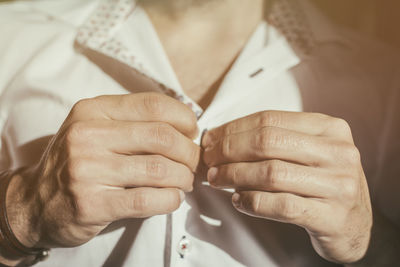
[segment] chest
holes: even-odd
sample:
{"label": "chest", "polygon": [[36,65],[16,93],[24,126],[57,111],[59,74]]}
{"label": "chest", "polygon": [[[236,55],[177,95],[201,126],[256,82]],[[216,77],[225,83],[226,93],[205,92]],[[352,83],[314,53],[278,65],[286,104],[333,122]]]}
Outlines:
{"label": "chest", "polygon": [[182,87],[186,94],[205,109],[208,106],[219,87],[223,79],[233,62],[239,48],[233,44],[229,44],[225,47],[209,47],[209,49],[204,48],[199,51],[189,51],[177,53],[170,53],[170,58],[171,64]]}

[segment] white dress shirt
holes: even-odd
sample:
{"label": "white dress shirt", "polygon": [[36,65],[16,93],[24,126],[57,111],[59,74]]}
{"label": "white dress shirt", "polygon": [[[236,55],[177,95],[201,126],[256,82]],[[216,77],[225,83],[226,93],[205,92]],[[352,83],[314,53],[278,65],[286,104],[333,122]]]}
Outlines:
{"label": "white dress shirt", "polygon": [[[400,62],[381,44],[370,42],[333,26],[307,1],[281,1],[271,14],[271,19],[259,25],[221,84],[215,97],[207,109],[203,110],[185,94],[151,23],[144,10],[129,0],[38,0],[0,4],[0,150],[0,170],[32,164],[38,161],[50,137],[55,134],[77,100],[108,94],[124,94],[145,91],[156,91],[170,95],[189,105],[197,113],[200,131],[212,128],[237,118],[263,110],[278,110],[320,112],[346,119],[351,125],[356,143],[362,154],[363,164],[371,189],[372,199],[393,222],[400,224],[399,179],[400,169],[395,160],[400,158],[399,125],[400,81],[396,75]],[[313,249],[305,231],[299,227],[250,217],[237,212],[231,205],[231,192],[213,189],[205,181],[205,170],[197,174],[194,192],[187,194],[186,199],[178,210],[171,215],[155,216],[144,220],[132,219],[114,223],[99,235],[80,247],[52,249],[49,259],[37,266],[292,266],[330,266],[335,264],[324,261]],[[284,19],[280,14],[290,14],[292,22]]]}

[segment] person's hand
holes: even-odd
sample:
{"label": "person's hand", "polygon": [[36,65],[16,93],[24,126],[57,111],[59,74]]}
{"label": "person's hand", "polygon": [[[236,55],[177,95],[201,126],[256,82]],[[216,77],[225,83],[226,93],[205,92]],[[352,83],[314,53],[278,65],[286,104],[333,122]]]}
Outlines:
{"label": "person's hand", "polygon": [[[198,134],[196,115],[185,105],[169,97],[153,93],[141,93],[120,96],[102,96],[81,101],[76,104],[52,141],[37,167],[32,173],[29,180],[24,182],[29,191],[23,197],[34,199],[34,204],[30,201],[31,213],[27,215],[32,224],[30,236],[23,235],[19,230],[17,236],[27,245],[50,247],[65,247],[79,245],[91,239],[113,221],[128,218],[139,218],[170,213],[179,207],[184,197],[184,191],[192,191],[194,173],[200,158],[200,147],[191,140]],[[17,222],[13,227],[19,227]]]}
{"label": "person's hand", "polygon": [[204,161],[210,168],[208,172],[208,180],[212,186],[219,188],[235,188],[236,192],[232,197],[233,205],[240,211],[249,215],[298,225],[305,228],[309,234],[314,248],[318,254],[328,260],[343,263],[353,262],[362,258],[368,247],[372,222],[372,214],[367,182],[362,168],[359,151],[354,144],[349,125],[343,120],[320,114],[265,111],[239,119],[207,132],[203,137]]}

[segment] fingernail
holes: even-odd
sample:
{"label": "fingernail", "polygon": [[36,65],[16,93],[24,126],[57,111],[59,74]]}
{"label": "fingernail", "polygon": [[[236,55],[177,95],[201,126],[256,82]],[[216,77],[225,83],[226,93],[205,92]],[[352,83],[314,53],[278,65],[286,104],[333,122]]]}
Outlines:
{"label": "fingernail", "polygon": [[216,181],[218,170],[216,167],[213,167],[209,169],[207,174],[207,178],[210,183],[214,183]]}
{"label": "fingernail", "polygon": [[234,205],[234,206],[238,207],[240,204],[239,202],[240,198],[240,194],[236,193],[235,192],[232,196],[232,201]]}
{"label": "fingernail", "polygon": [[181,203],[184,201],[185,197],[185,193],[181,190],[179,190],[179,194]]}

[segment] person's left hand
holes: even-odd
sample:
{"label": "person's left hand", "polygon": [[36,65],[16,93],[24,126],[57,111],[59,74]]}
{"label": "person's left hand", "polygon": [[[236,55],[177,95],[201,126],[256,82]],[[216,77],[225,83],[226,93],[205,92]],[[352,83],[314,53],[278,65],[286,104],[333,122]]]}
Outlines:
{"label": "person's left hand", "polygon": [[271,111],[265,111],[245,117],[208,131],[203,137],[204,161],[210,168],[208,172],[208,180],[212,186],[219,188],[233,188],[237,191],[232,197],[233,205],[240,211],[249,215],[298,225],[305,228],[309,234],[314,248],[318,254],[328,260],[341,263],[350,263],[361,259],[368,249],[372,221],[372,212],[367,182],[362,168],[359,151],[354,144],[349,125],[343,120],[320,114]]}

